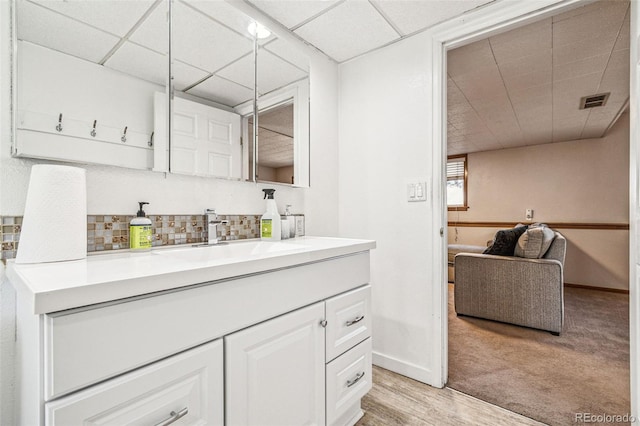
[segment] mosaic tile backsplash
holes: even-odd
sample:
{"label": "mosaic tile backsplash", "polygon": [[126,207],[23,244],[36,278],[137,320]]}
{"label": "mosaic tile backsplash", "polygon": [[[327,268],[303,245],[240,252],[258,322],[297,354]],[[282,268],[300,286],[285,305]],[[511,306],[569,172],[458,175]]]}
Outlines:
{"label": "mosaic tile backsplash", "polygon": [[[206,219],[205,215],[147,215],[152,222],[153,234],[153,246],[163,246],[206,242],[208,238],[207,232]],[[88,215],[87,220],[87,251],[91,252],[124,249],[129,249],[129,223],[135,216],[127,215]],[[259,238],[260,215],[218,215],[219,220],[227,220],[229,224],[221,224],[217,226],[217,237],[224,241]],[[0,238],[2,245],[0,253],[0,259],[11,259],[15,257],[19,245],[19,241],[23,217],[5,216],[1,217]]]}

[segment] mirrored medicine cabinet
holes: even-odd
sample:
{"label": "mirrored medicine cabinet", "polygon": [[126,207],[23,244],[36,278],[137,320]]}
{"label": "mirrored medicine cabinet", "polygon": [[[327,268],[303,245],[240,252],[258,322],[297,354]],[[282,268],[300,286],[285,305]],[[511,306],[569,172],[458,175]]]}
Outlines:
{"label": "mirrored medicine cabinet", "polygon": [[15,50],[14,75],[14,156],[107,165],[232,180],[259,181],[305,186],[309,185],[309,62],[306,56],[224,1],[186,0],[121,0],[117,1],[55,0],[13,0]]}

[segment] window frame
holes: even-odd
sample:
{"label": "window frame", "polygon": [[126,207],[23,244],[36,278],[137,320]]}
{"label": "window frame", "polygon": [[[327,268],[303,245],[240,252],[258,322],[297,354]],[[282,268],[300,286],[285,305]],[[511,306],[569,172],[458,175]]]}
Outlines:
{"label": "window frame", "polygon": [[[469,207],[468,206],[468,199],[467,195],[468,189],[468,158],[467,154],[459,154],[457,155],[452,155],[447,157],[447,165],[451,159],[452,160],[460,158],[464,158],[464,166],[463,189],[463,205],[459,205],[453,206],[447,204],[448,211],[467,211]],[[446,176],[446,181],[449,182],[448,176]]]}

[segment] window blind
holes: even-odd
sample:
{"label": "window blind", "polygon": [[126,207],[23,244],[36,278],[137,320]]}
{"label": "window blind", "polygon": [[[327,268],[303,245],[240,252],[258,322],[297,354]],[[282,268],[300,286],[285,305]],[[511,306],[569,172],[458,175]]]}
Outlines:
{"label": "window blind", "polygon": [[465,158],[454,158],[456,159],[451,159],[447,161],[447,181],[464,179],[465,169]]}

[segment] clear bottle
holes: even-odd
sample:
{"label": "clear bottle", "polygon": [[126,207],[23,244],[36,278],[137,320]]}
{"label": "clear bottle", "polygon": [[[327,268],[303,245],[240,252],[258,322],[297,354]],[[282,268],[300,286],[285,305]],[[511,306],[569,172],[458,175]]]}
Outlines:
{"label": "clear bottle", "polygon": [[150,204],[147,202],[139,202],[140,207],[135,218],[130,221],[129,235],[130,249],[137,252],[142,251],[149,251],[152,246],[152,223],[150,219],[146,217],[143,207],[146,204]]}
{"label": "clear bottle", "polygon": [[262,240],[271,241],[276,241],[281,239],[281,217],[278,211],[276,202],[274,196],[275,189],[263,189],[264,197],[266,200],[266,212],[261,216],[260,223],[260,234]]}
{"label": "clear bottle", "polygon": [[286,205],[285,213],[285,217],[288,223],[289,233],[288,238],[293,238],[297,235],[295,235],[296,225],[296,220],[295,216],[291,215],[290,208],[292,207],[291,203]]}

